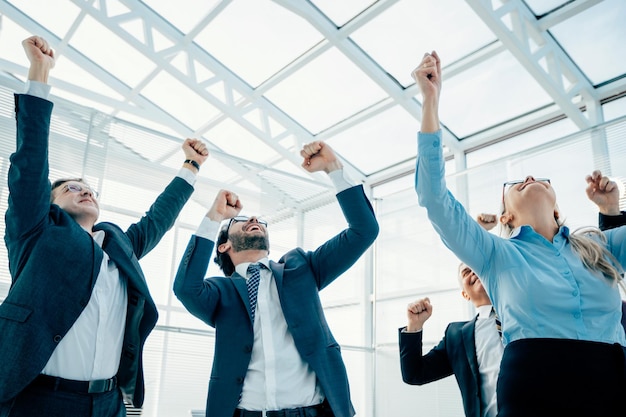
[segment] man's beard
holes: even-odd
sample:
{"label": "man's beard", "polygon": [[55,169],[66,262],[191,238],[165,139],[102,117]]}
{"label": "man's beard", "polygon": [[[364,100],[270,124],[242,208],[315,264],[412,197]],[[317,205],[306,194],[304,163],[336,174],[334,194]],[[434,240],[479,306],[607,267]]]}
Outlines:
{"label": "man's beard", "polygon": [[263,235],[253,234],[255,235],[246,235],[242,233],[233,233],[229,235],[229,240],[231,241],[232,247],[234,251],[238,252],[246,250],[265,250],[269,251],[269,241],[267,236]]}

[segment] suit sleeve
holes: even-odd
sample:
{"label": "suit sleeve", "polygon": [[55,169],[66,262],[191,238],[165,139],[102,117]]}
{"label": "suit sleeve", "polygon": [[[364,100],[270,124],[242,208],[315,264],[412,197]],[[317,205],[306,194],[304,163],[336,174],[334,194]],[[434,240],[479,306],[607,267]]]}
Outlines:
{"label": "suit sleeve", "polygon": [[180,212],[190,197],[193,191],[193,187],[186,181],[179,177],[175,177],[157,198],[148,211],[138,222],[130,226],[126,233],[132,243],[134,252],[139,260],[155,247],[168,230],[173,226]]}
{"label": "suit sleeve", "polygon": [[352,266],[374,241],[378,235],[379,227],[371,205],[364,192],[362,186],[358,185],[341,192],[336,196],[349,227],[326,242],[314,251],[306,253],[307,260],[316,278],[319,290],[323,288]]}
{"label": "suit sleeve", "polygon": [[15,94],[16,136],[16,150],[10,157],[11,163],[8,174],[8,183],[9,189],[8,208],[5,214],[6,228],[5,240],[10,241],[16,241],[31,233],[35,229],[42,226],[45,221],[50,209],[50,191],[48,153],[50,120],[53,106],[52,102],[33,96]]}
{"label": "suit sleeve", "polygon": [[598,222],[600,230],[604,231],[625,225],[626,225],[626,212],[621,211],[619,215],[609,216],[611,215],[605,215],[599,212],[599,218]]}
{"label": "suit sleeve", "polygon": [[175,279],[174,286],[174,293],[189,312],[203,321],[211,327],[215,327],[215,322],[214,313],[217,307],[220,297],[218,286],[212,284],[211,280],[204,280],[215,242],[193,235],[190,240],[178,269]]}
{"label": "suit sleeve", "polygon": [[[422,354],[422,332],[408,333],[399,328],[400,363],[403,381],[408,384],[415,385],[422,385],[445,378],[453,374],[453,370],[448,355],[446,347],[446,336],[442,339],[439,344],[432,349],[425,355]],[[446,329],[446,335],[448,334],[448,329]]]}

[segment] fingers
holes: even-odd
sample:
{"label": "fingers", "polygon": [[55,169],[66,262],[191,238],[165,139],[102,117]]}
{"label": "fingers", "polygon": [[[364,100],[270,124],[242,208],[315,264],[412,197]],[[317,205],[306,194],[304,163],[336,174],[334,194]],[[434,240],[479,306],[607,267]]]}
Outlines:
{"label": "fingers", "polygon": [[243,206],[237,194],[233,192],[226,190],[221,190],[220,193],[223,197],[226,205],[231,207],[240,209],[244,207]]}
{"label": "fingers", "polygon": [[324,144],[322,141],[315,141],[304,145],[300,153],[303,158],[310,163],[310,159],[321,151]]}
{"label": "fingers", "polygon": [[426,298],[419,300],[413,302],[408,305],[407,308],[408,311],[414,314],[420,314],[424,312],[430,312],[432,309],[429,298],[427,296]]}
{"label": "fingers", "polygon": [[591,174],[586,176],[586,180],[590,187],[592,191],[596,191],[607,192],[609,193],[617,188],[617,182],[613,181],[607,176],[603,176],[600,170],[594,170]]}
{"label": "fingers", "polygon": [[185,144],[191,147],[196,153],[200,155],[207,156],[209,155],[209,152],[205,143],[201,140],[193,138],[194,139],[188,138],[187,138],[184,143]]}
{"label": "fingers", "polygon": [[54,52],[53,50],[45,39],[39,36],[31,36],[22,42],[24,48],[35,48],[42,52],[42,53],[51,57],[54,57]]}

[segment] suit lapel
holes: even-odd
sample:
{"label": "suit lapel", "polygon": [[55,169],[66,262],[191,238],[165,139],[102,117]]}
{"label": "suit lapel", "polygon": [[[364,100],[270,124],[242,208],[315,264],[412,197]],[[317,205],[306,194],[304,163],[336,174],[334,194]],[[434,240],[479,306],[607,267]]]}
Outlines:
{"label": "suit lapel", "polygon": [[479,372],[477,359],[476,355],[475,338],[474,336],[475,332],[475,326],[478,315],[474,319],[465,324],[462,328],[463,341],[465,349],[466,356],[472,372],[478,384],[479,378]]}
{"label": "suit lapel", "polygon": [[251,322],[251,309],[247,287],[246,279],[236,272],[235,271],[231,277],[231,282],[232,282],[248,312],[248,317]]}
{"label": "suit lapel", "polygon": [[270,262],[270,268],[276,283],[277,289],[280,297],[283,284],[284,263],[278,263],[271,261]]}

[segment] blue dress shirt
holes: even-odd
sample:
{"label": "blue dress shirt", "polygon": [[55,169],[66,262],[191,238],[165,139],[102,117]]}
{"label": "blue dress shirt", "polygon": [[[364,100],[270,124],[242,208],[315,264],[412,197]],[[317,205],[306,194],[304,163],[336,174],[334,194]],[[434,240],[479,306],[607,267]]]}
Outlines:
{"label": "blue dress shirt", "polygon": [[[515,229],[508,240],[485,231],[446,188],[440,131],[433,133],[419,133],[415,186],[420,205],[426,208],[429,218],[445,245],[480,276],[503,324],[503,341],[505,345],[515,340],[529,338],[553,338],[585,340],[626,345],[626,336],[621,324],[621,301],[618,287],[607,278],[586,268],[569,242],[569,228],[562,226],[551,242],[526,225]],[[626,265],[626,226],[603,232],[607,238],[606,247],[622,265]]]}

